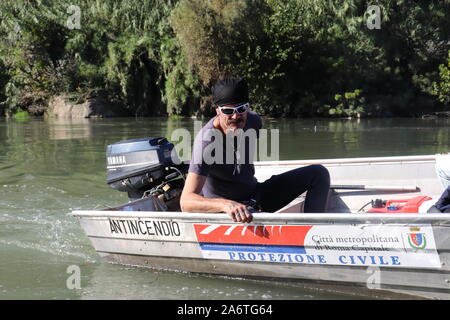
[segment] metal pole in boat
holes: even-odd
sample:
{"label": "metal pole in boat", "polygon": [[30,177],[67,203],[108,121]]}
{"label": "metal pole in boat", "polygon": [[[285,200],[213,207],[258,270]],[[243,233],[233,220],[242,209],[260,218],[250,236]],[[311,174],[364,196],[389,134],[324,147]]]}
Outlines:
{"label": "metal pole in boat", "polygon": [[411,185],[409,186],[385,186],[363,185],[332,185],[331,184],[330,189],[339,189],[358,190],[379,191],[397,191],[410,192],[414,192],[419,191],[419,187]]}

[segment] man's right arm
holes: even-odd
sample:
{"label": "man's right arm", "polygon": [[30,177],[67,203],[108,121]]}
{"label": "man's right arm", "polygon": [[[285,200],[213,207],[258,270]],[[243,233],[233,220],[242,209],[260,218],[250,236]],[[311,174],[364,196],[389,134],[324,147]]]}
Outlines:
{"label": "man's right arm", "polygon": [[187,176],[185,184],[180,200],[180,204],[182,212],[194,212],[215,213],[222,212],[226,213],[236,222],[251,222],[252,216],[248,211],[245,205],[231,200],[216,198],[218,199],[206,198],[200,195],[200,193],[206,180],[205,176],[200,175],[190,172]]}
{"label": "man's right arm", "polygon": [[206,180],[205,176],[200,175],[190,172],[187,176],[186,180],[180,200],[180,205],[183,212],[202,212],[213,213],[222,212],[222,209],[225,204],[225,199],[209,199],[204,197],[200,195],[200,193]]}

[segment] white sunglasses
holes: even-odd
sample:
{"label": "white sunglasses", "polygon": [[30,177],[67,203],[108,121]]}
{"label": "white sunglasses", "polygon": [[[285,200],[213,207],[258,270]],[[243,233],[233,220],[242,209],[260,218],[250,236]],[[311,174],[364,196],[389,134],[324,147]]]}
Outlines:
{"label": "white sunglasses", "polygon": [[250,107],[250,103],[245,103],[235,107],[228,107],[218,106],[219,110],[225,115],[230,116],[234,114],[235,112],[238,114],[242,114],[248,111],[249,107]]}

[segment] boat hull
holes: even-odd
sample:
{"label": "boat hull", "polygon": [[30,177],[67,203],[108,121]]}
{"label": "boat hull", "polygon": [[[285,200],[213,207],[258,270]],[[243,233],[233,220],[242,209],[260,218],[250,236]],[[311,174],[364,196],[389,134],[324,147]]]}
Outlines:
{"label": "boat hull", "polygon": [[364,294],[379,296],[400,293],[418,297],[446,299],[450,298],[450,214],[435,215],[404,214],[400,217],[388,214],[256,214],[252,225],[232,224],[226,215],[136,212],[83,211],[72,213],[77,217],[97,252],[107,260],[118,263],[170,270],[226,275],[236,277],[288,280],[295,282],[326,284],[335,289],[347,287],[351,292],[356,285]]}
{"label": "boat hull", "polygon": [[[450,214],[408,213],[356,213],[361,206],[373,199],[399,199],[423,195],[438,197],[442,189],[436,177],[434,156],[294,161],[255,163],[256,175],[259,181],[263,181],[272,175],[303,166],[320,163],[327,167],[330,173],[332,184],[399,186],[398,190],[334,190],[330,195],[328,213],[306,214],[302,212],[302,196],[276,213],[255,213],[252,224],[233,223],[226,214],[160,212],[149,199],[145,199],[112,209],[95,211],[75,211],[70,214],[79,219],[82,227],[97,252],[108,261],[167,270],[194,272],[240,277],[277,280],[294,284],[374,296],[416,298],[450,299]],[[417,188],[402,188],[406,185]]]}

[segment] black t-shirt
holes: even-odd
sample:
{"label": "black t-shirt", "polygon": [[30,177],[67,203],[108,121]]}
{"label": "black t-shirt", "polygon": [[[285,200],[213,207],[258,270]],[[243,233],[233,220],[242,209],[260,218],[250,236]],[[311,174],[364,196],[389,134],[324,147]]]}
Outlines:
{"label": "black t-shirt", "polygon": [[208,122],[199,132],[194,142],[192,158],[189,168],[189,172],[195,173],[206,177],[206,181],[202,191],[203,196],[207,198],[223,198],[238,201],[250,200],[255,194],[257,183],[253,162],[255,155],[257,140],[262,124],[260,116],[256,112],[249,111],[245,125],[242,130],[237,130],[235,135],[230,134],[224,135],[221,130],[214,128],[213,124],[215,117]]}

